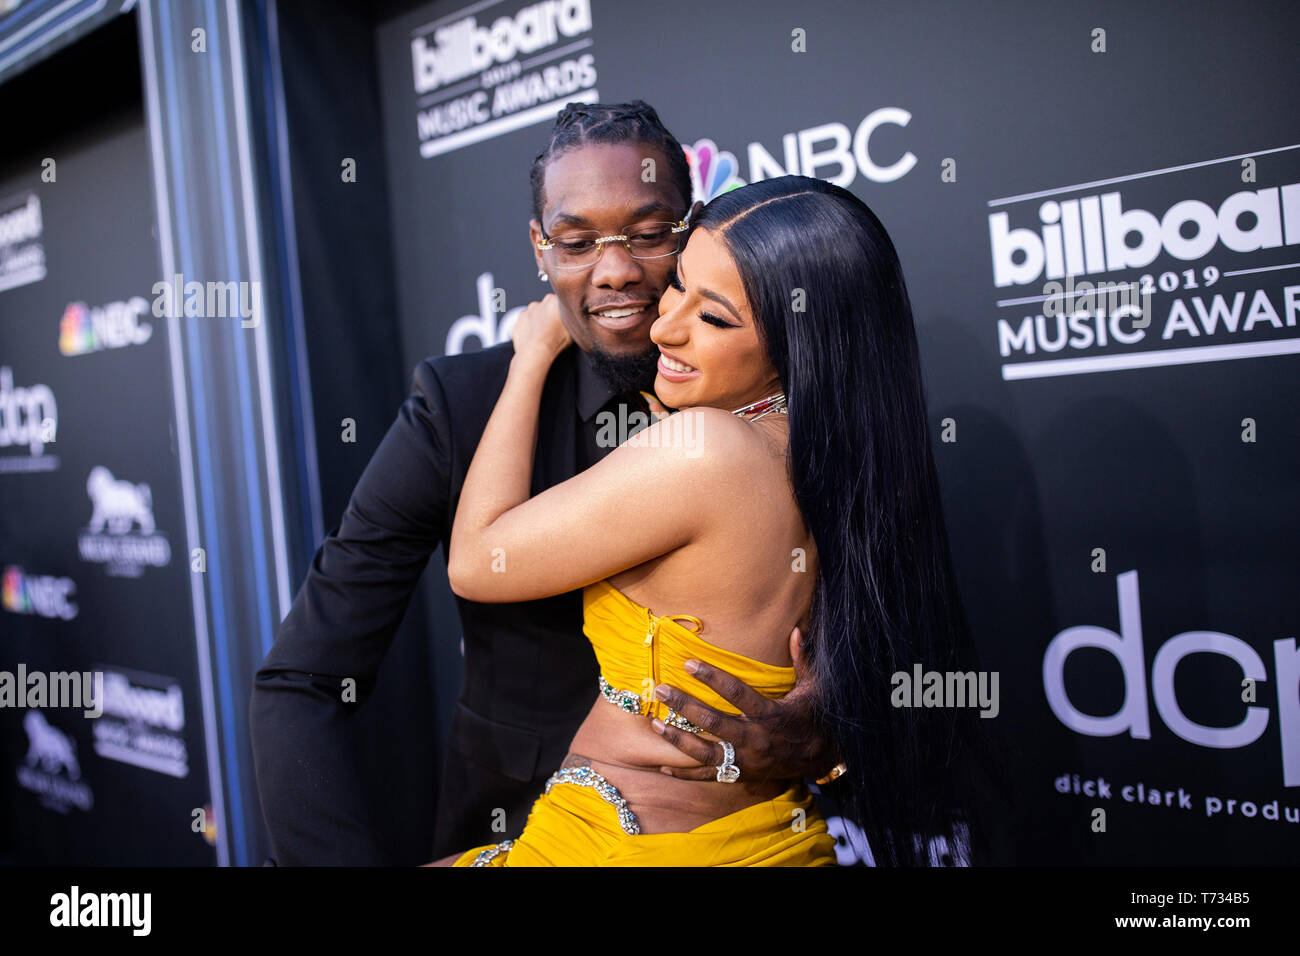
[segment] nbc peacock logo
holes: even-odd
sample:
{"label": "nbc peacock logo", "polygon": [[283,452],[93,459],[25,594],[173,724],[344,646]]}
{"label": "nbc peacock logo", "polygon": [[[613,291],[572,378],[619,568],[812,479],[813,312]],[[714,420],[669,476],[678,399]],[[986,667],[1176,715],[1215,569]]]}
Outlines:
{"label": "nbc peacock logo", "polygon": [[63,356],[76,356],[104,350],[144,344],[153,336],[151,323],[141,321],[141,317],[149,313],[149,303],[142,297],[136,296],[126,300],[111,302],[101,306],[90,307],[84,301],[72,302],[66,308],[59,325],[59,350]]}
{"label": "nbc peacock logo", "polygon": [[691,146],[682,145],[690,168],[694,201],[708,202],[720,194],[747,184],[736,175],[740,167],[734,153],[719,149],[711,139],[699,139]]}
{"label": "nbc peacock logo", "polygon": [[73,302],[68,305],[60,321],[59,349],[62,355],[78,355],[95,350],[95,341],[88,306],[83,302]]}
{"label": "nbc peacock logo", "polygon": [[72,620],[78,616],[78,608],[72,599],[76,592],[76,584],[70,577],[31,574],[19,565],[7,565],[4,570],[0,587],[0,608],[10,613],[35,615],[52,619]]}
{"label": "nbc peacock logo", "polygon": [[30,603],[27,599],[22,586],[23,582],[22,571],[14,565],[6,566],[3,576],[3,584],[0,590],[0,602],[5,609],[13,612],[24,613],[30,610]]}

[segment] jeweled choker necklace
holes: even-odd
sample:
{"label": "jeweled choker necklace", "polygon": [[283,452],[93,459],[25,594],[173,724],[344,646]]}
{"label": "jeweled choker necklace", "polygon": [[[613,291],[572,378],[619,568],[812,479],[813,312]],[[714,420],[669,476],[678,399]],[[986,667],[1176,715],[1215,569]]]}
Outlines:
{"label": "jeweled choker necklace", "polygon": [[784,392],[779,392],[738,409],[731,411],[735,415],[751,422],[756,421],[771,414],[788,414],[786,399]]}

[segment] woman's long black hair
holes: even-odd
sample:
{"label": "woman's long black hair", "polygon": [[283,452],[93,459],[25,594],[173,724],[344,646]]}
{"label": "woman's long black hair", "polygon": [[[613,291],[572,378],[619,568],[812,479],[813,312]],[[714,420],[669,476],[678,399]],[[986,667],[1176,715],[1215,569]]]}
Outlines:
{"label": "woman's long black hair", "polygon": [[978,863],[988,850],[988,805],[1005,782],[995,750],[975,709],[893,707],[891,677],[898,672],[975,670],[976,659],[953,570],[933,454],[912,311],[897,253],[885,229],[865,203],[843,188],[809,177],[785,176],[734,189],[710,201],[693,223],[720,236],[738,268],[766,351],[784,387],[789,411],[789,467],[798,504],[817,547],[819,568],[805,648],[817,690],[819,723],[849,768],[840,790],[848,815],[862,827],[877,865],[926,865],[932,862],[932,841],[942,837],[955,857]]}

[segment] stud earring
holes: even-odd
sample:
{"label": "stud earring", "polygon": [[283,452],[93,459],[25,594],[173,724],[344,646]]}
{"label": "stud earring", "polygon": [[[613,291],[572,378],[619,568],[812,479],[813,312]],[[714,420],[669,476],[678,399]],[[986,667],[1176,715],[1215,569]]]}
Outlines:
{"label": "stud earring", "polygon": [[539,280],[544,281],[548,281],[549,277],[546,272],[539,268],[538,272],[538,276]]}

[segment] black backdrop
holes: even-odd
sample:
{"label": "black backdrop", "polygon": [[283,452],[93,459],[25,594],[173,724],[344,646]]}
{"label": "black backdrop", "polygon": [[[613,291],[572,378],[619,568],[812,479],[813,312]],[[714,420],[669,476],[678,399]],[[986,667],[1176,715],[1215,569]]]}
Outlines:
{"label": "black backdrop", "polygon": [[[8,268],[0,302],[0,366],[9,369],[10,393],[47,387],[55,439],[41,448],[6,441],[0,451],[0,565],[4,575],[0,608],[0,671],[101,672],[105,691],[104,715],[87,721],[81,709],[0,709],[0,757],[10,809],[2,835],[17,862],[101,862],[195,865],[213,863],[212,832],[192,829],[193,809],[212,811],[204,712],[189,591],[190,568],[182,513],[166,322],[153,314],[153,285],[160,277],[134,24],[121,18],[1,88],[4,121],[23,134],[8,141],[0,165],[0,216],[33,197],[39,206],[43,276],[16,284]],[[94,514],[114,507],[93,479],[106,474],[135,506],[127,529],[94,525]],[[73,58],[105,79],[83,90],[59,82]],[[48,727],[42,739],[66,742],[71,761],[41,760],[51,751],[28,721],[38,717]],[[6,407],[6,431],[30,417]],[[54,181],[43,180],[41,159],[56,158]],[[51,582],[63,600],[50,601]],[[125,57],[132,69],[114,68]]]}
{"label": "black backdrop", "polygon": [[[1300,18],[1291,4],[802,3],[566,3],[548,38],[545,6],[515,1],[491,4],[433,3],[384,25],[377,34],[404,360],[501,339],[503,317],[483,310],[476,284],[504,289],[511,310],[544,292],[527,248],[528,165],[546,137],[548,119],[509,129],[557,88],[564,98],[647,99],[713,180],[730,157],[744,182],[789,171],[835,179],[868,201],[897,243],[915,308],[945,506],[962,587],[986,667],[1000,672],[1001,723],[1021,748],[1016,787],[1024,805],[1014,856],[1022,862],[1294,862],[1300,842],[1300,659],[1296,655],[1297,428],[1296,296],[1300,291],[1300,186],[1293,185],[1285,230],[1273,227],[1281,187],[1300,182],[1300,100],[1292,53]],[[1060,349],[1055,317],[1038,318],[1053,264],[1052,219],[1064,225],[1059,277],[1152,284],[1150,328],[1135,343],[1129,318],[1101,345],[1078,319]],[[1092,207],[1112,216],[1110,194],[1135,223],[1144,209],[1160,220],[1175,205],[1205,219],[1206,249],[1183,249],[1172,234],[1131,267],[1092,225]],[[1031,232],[1047,256],[1017,282],[999,287],[995,259],[1024,264],[1027,254],[993,247],[999,214],[1013,240]],[[1213,219],[1229,196],[1258,190],[1260,217]],[[434,620],[442,673],[456,664],[450,617]],[[1079,635],[1086,643],[1065,658],[1062,697],[1046,656]],[[1238,320],[1236,331],[1206,324],[1217,294]],[[1109,797],[1074,793],[1074,776],[1106,783]],[[1243,704],[1241,680],[1257,679],[1257,703]],[[503,18],[496,47],[473,43]],[[1107,810],[1107,832],[1092,832],[1093,808]],[[1256,720],[1234,737],[1192,727],[1224,728]],[[726,186],[725,176],[699,185],[701,199]],[[1255,158],[1255,182],[1244,181],[1241,154]],[[1132,650],[1123,671],[1105,643]],[[1096,724],[1125,705],[1123,727]],[[1256,422],[1255,442],[1242,441],[1245,418]],[[1228,219],[1257,239],[1232,239]],[[1095,28],[1105,29],[1105,52],[1095,51]],[[1163,665],[1187,651],[1170,680]]]}

